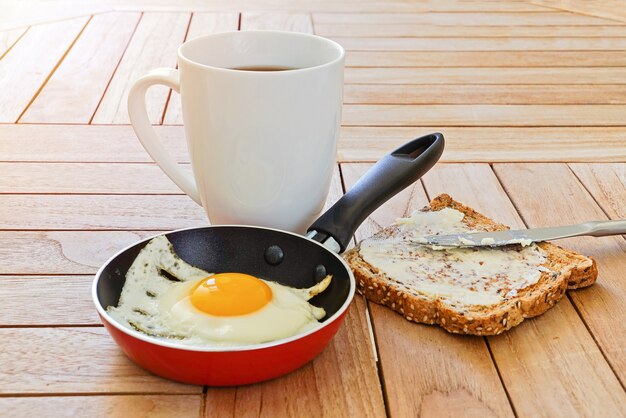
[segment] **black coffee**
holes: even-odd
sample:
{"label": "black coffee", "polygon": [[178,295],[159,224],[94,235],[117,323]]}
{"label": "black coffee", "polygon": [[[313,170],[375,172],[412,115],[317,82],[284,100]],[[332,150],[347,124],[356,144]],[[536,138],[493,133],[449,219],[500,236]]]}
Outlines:
{"label": "black coffee", "polygon": [[280,71],[287,71],[296,69],[295,67],[277,66],[245,66],[241,67],[237,67],[231,68],[232,70],[245,71],[261,71],[265,72]]}

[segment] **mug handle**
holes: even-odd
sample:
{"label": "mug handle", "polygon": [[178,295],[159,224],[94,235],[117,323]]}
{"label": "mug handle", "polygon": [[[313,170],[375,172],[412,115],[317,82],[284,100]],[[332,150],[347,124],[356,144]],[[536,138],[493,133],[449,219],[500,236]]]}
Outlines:
{"label": "mug handle", "polygon": [[159,84],[164,85],[179,93],[180,87],[179,74],[178,70],[167,68],[159,68],[153,70],[135,82],[129,92],[128,101],[128,109],[130,121],[136,135],[146,151],[172,181],[198,204],[202,205],[200,197],[195,180],[181,169],[162,144],[148,117],[145,101],[146,92],[151,85]]}

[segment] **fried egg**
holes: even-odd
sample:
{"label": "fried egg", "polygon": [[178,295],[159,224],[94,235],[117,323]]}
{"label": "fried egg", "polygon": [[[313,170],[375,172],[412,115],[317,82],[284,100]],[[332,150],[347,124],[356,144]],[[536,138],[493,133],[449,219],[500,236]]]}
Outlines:
{"label": "fried egg", "polygon": [[331,276],[326,277],[311,288],[297,289],[242,273],[232,272],[212,274],[192,266],[180,259],[165,236],[160,236],[151,240],[140,252],[126,274],[126,279],[117,307],[108,307],[107,312],[118,322],[130,328],[160,339],[173,340],[184,344],[210,346],[243,345],[267,342],[289,337],[314,328],[326,314],[323,308],[313,306],[307,301],[325,290],[331,282]]}

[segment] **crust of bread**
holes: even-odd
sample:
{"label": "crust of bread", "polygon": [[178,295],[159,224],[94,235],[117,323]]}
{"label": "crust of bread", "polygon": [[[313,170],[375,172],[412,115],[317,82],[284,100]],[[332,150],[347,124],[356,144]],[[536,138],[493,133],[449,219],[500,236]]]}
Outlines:
{"label": "crust of bread", "polygon": [[[440,326],[452,333],[479,335],[497,335],[521,323],[524,319],[540,315],[549,309],[564,296],[566,289],[576,289],[588,286],[594,283],[597,277],[597,266],[595,260],[547,242],[538,244],[547,254],[547,266],[552,272],[543,272],[537,283],[519,291],[517,295],[507,299],[497,305],[485,306],[449,304],[415,290],[410,291],[399,289],[389,280],[385,274],[363,260],[360,255],[358,246],[345,253],[344,257],[352,269],[355,276],[358,291],[369,300],[389,307],[410,321]],[[450,196],[443,194],[434,199],[424,210],[434,211],[446,208],[453,208],[465,214],[463,221],[472,229],[490,231],[510,229],[506,226],[495,222],[471,208],[453,200]],[[375,235],[380,237],[391,236],[398,232],[397,226],[390,226]]]}

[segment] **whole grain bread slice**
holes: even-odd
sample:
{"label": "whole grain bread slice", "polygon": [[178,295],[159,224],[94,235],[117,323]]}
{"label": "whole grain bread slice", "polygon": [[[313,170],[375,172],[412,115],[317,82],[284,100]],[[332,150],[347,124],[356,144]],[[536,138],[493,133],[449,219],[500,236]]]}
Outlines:
{"label": "whole grain bread slice", "polygon": [[[419,289],[404,285],[389,277],[375,266],[367,263],[360,255],[360,245],[345,253],[344,257],[353,270],[357,285],[357,290],[369,300],[389,307],[402,315],[410,321],[428,324],[436,324],[453,333],[480,335],[497,335],[521,323],[524,319],[542,314],[563,297],[567,289],[576,289],[593,284],[597,277],[597,266],[593,259],[565,249],[551,243],[546,242],[537,244],[546,254],[547,261],[544,265],[548,271],[543,271],[540,278],[536,283],[518,291],[516,295],[506,298],[497,304],[488,306],[480,305],[451,304],[439,297],[426,294]],[[436,211],[446,208],[456,209],[464,214],[463,223],[473,230],[494,231],[509,229],[507,226],[497,223],[472,209],[444,194],[435,198],[423,211]],[[378,238],[390,237],[399,232],[399,226],[391,226],[374,235]]]}

